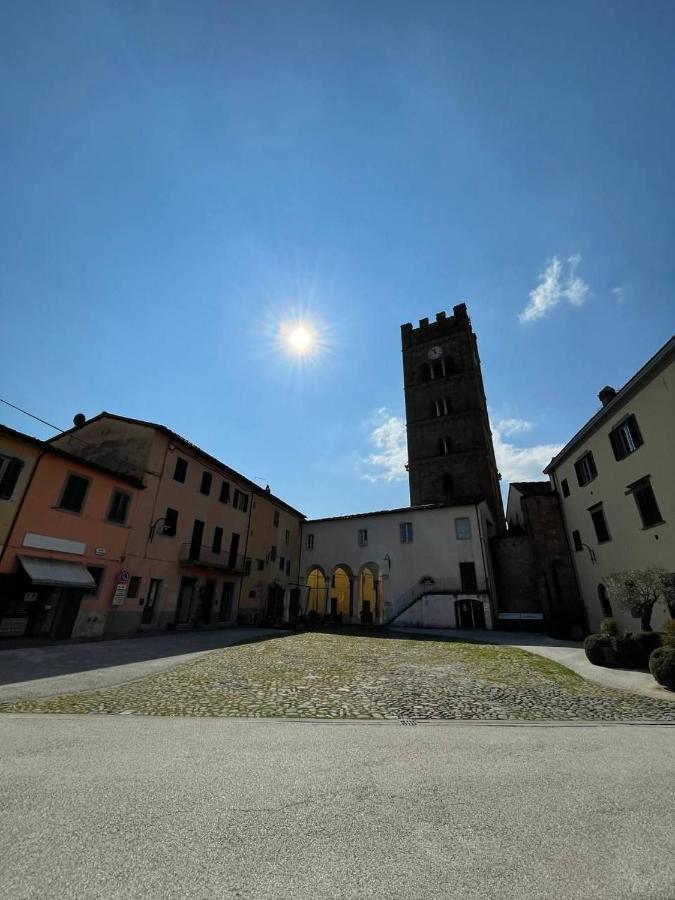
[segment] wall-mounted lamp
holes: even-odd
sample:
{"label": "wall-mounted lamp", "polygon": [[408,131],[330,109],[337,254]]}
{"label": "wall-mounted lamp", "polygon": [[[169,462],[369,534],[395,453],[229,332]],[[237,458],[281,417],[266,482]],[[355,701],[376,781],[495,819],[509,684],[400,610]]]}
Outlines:
{"label": "wall-mounted lamp", "polygon": [[383,558],[387,563],[389,572],[391,569],[391,558],[388,553],[386,554],[385,554]]}

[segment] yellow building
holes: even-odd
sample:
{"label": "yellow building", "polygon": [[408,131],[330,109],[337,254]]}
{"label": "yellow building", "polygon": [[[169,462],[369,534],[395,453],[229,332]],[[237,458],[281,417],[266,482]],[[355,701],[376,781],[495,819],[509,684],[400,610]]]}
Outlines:
{"label": "yellow building", "polygon": [[[602,618],[614,615],[622,628],[636,630],[640,623],[614,602],[606,589],[605,578],[612,573],[650,567],[663,567],[672,573],[675,569],[675,337],[670,339],[618,392],[607,386],[598,395],[603,406],[572,438],[545,469],[558,493],[579,584],[592,630],[596,630]],[[653,626],[658,627],[669,614],[666,603],[660,601],[654,609]]]}

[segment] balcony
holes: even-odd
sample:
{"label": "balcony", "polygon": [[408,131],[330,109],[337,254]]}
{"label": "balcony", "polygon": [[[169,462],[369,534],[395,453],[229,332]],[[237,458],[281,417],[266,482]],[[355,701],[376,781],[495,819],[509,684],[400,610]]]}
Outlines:
{"label": "balcony", "polygon": [[233,574],[247,574],[251,567],[251,559],[242,555],[232,554],[228,551],[214,552],[210,546],[196,546],[191,543],[181,544],[179,560],[181,565],[221,570]]}

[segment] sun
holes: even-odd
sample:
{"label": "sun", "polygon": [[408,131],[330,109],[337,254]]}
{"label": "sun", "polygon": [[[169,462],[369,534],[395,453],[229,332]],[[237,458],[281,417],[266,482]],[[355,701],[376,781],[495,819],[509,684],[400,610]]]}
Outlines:
{"label": "sun", "polygon": [[310,330],[305,325],[299,325],[292,328],[287,335],[287,344],[291,352],[298,354],[306,354],[312,350],[313,336]]}
{"label": "sun", "polygon": [[305,321],[297,321],[288,323],[284,323],[281,327],[279,335],[280,341],[283,348],[290,356],[307,358],[311,356],[318,350],[318,341],[317,334],[314,328]]}

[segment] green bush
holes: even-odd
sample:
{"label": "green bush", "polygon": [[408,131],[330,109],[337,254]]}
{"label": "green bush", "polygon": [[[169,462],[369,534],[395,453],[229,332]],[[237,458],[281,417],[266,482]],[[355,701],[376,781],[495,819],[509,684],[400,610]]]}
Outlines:
{"label": "green bush", "polygon": [[608,633],[589,635],[584,642],[584,648],[587,657],[592,664],[610,667],[633,668],[648,668],[650,655],[661,643],[659,634],[651,632],[637,632],[624,635],[615,635]]}
{"label": "green bush", "polygon": [[675,619],[669,619],[664,626],[662,636],[662,643],[664,647],[675,647]]}
{"label": "green bush", "polygon": [[606,618],[601,621],[600,626],[600,633],[602,634],[616,636],[619,634],[619,630],[617,621],[613,618]]}
{"label": "green bush", "polygon": [[603,634],[591,634],[586,637],[584,641],[584,647],[585,653],[589,661],[594,665],[602,666],[607,665],[605,658],[606,651],[610,649],[610,636]]}
{"label": "green bush", "polygon": [[649,670],[657,682],[664,687],[675,692],[675,647],[669,646],[663,646],[654,650],[651,655],[649,661]]}

